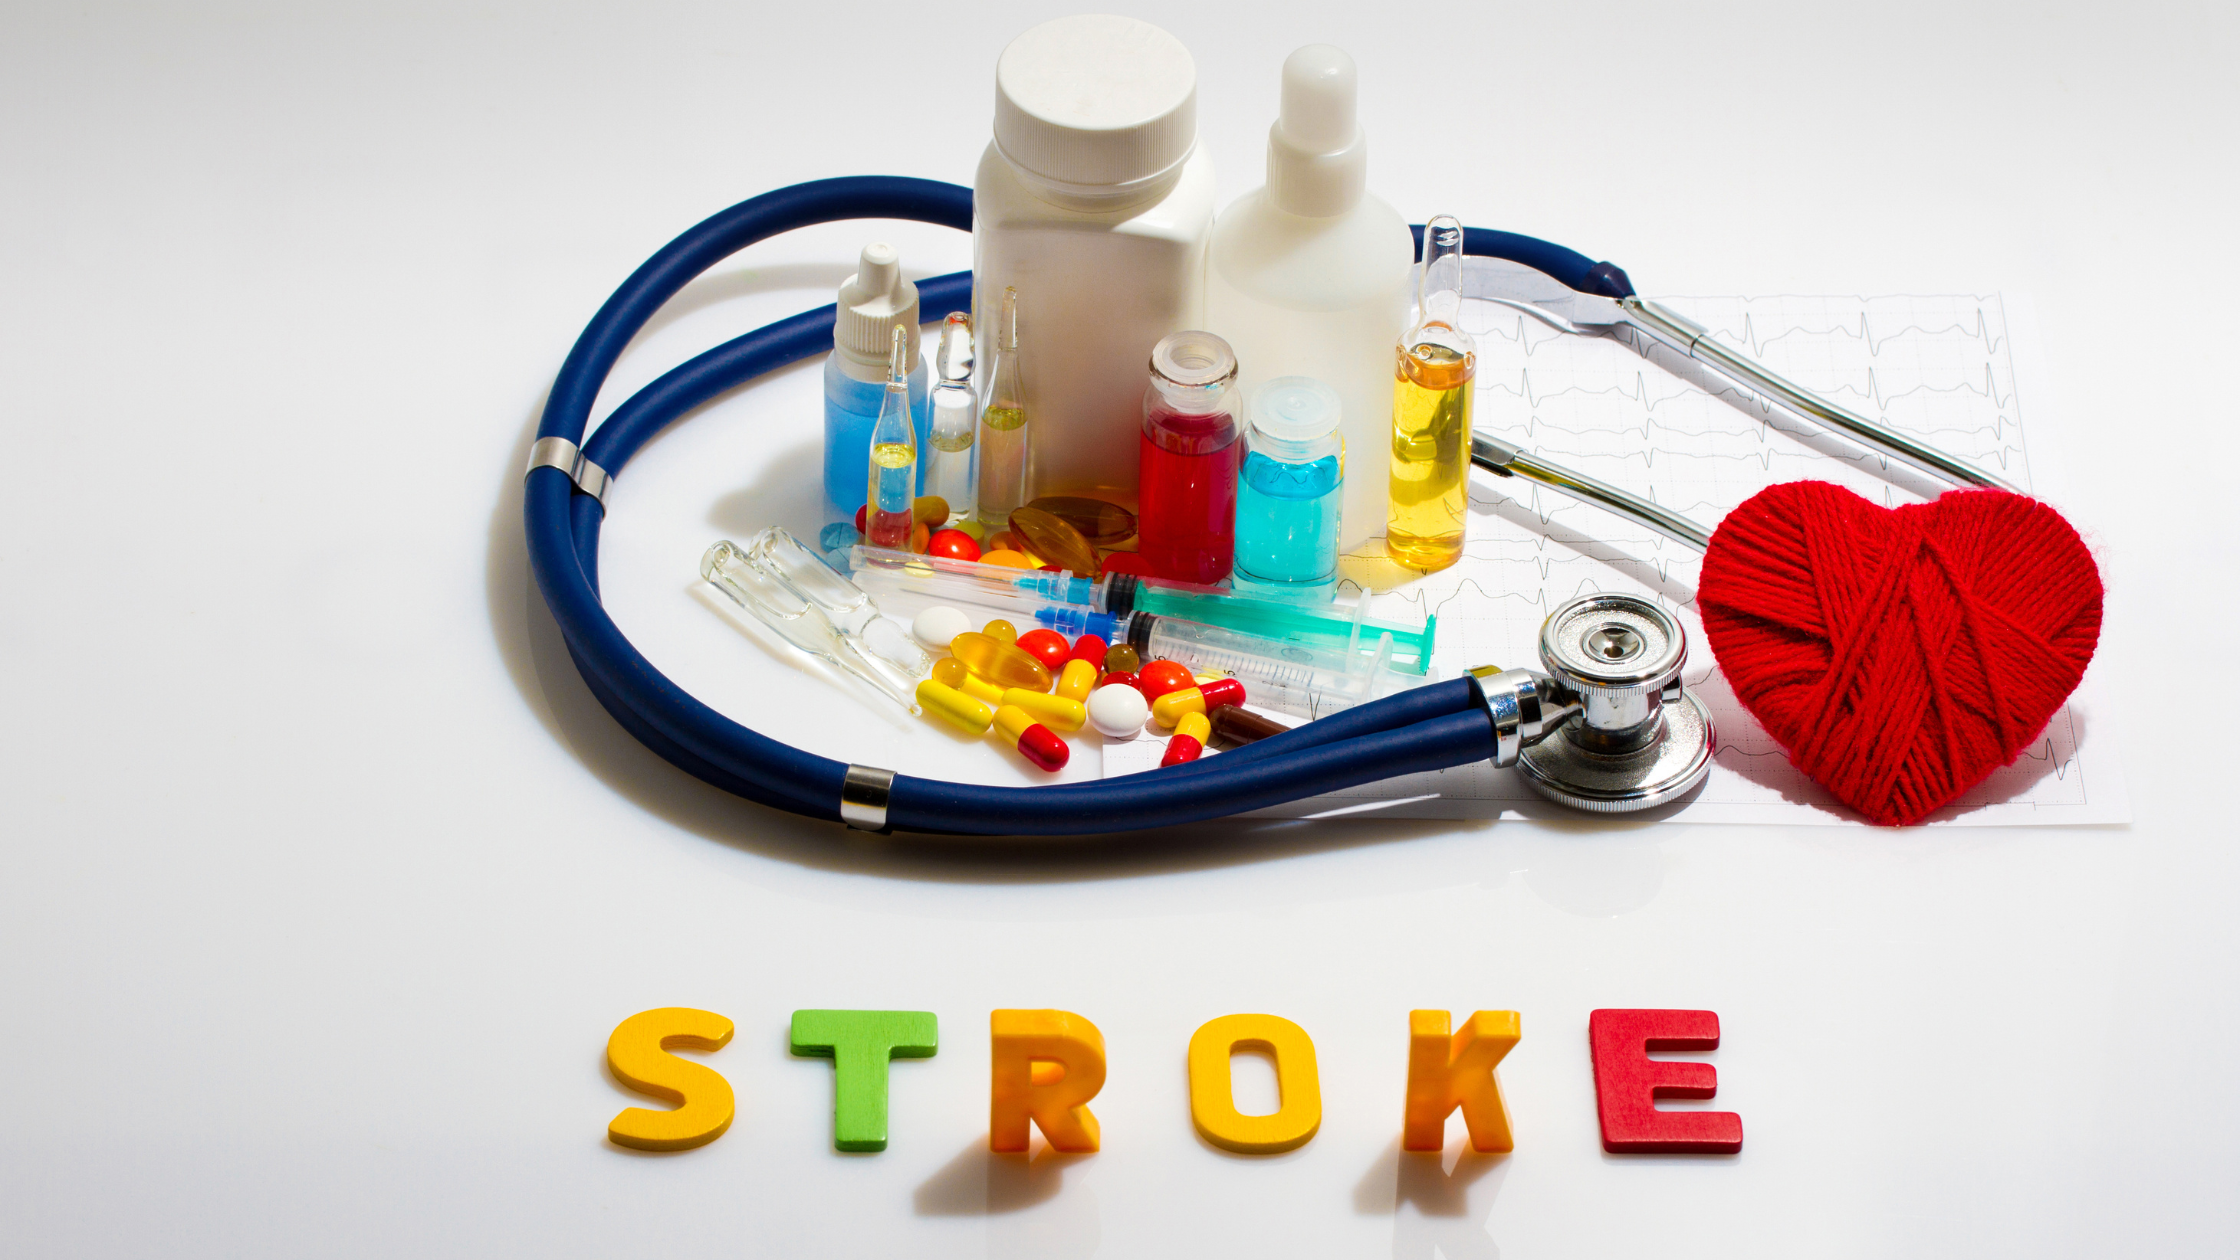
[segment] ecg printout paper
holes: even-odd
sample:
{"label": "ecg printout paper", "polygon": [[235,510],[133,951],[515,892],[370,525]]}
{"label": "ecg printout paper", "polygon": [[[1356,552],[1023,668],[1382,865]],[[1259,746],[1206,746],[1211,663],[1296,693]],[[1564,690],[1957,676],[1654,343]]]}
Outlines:
{"label": "ecg printout paper", "polygon": [[[1557,462],[1650,498],[1708,526],[1765,486],[1796,480],[1829,480],[1888,507],[1931,499],[1944,485],[1827,434],[1652,341],[1566,335],[1497,304],[1469,301],[1464,318],[1479,347],[1474,426]],[[1439,615],[1437,665],[1443,678],[1480,664],[1539,667],[1535,643],[1546,612],[1578,594],[1613,590],[1651,598],[1680,616],[1690,639],[1685,681],[1710,707],[1718,737],[1712,773],[1688,801],[1630,817],[1718,823],[1845,823],[1861,819],[1798,770],[1733,696],[1710,655],[1693,602],[1701,555],[1611,514],[1519,479],[1471,471],[1467,555],[1443,573],[1415,576],[1383,559],[1381,537],[1341,560],[1341,601],[1367,587],[1374,615]],[[2057,504],[2063,492],[2050,413],[2040,393],[2028,399],[2038,427],[2026,426],[2007,300],[1999,296],[1660,298],[1726,343],[1843,406],[1925,439]],[[2089,678],[2024,754],[1932,817],[1931,824],[1996,825],[2128,822],[2130,811],[2106,722],[2094,729]],[[1267,817],[1374,816],[1413,818],[1583,817],[1536,796],[1517,773],[1480,764],[1374,783],[1261,811]],[[1165,743],[1154,733],[1103,747],[1106,778],[1156,767]]]}

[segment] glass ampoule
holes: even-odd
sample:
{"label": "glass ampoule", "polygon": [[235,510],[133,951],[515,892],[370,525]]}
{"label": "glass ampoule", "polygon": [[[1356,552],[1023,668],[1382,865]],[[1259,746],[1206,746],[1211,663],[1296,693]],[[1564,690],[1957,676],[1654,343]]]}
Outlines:
{"label": "glass ampoule", "polygon": [[918,457],[908,383],[910,371],[907,330],[898,326],[893,330],[887,383],[879,415],[871,436],[865,533],[866,541],[875,546],[907,549],[911,540]]}
{"label": "glass ampoule", "polygon": [[1386,551],[1391,560],[1427,574],[1451,566],[1461,557],[1466,534],[1467,482],[1475,359],[1475,342],[1461,327],[1463,228],[1454,217],[1432,218],[1425,231],[1417,320],[1397,345]]}
{"label": "glass ampoule", "polygon": [[931,416],[924,483],[925,494],[943,498],[949,506],[949,523],[974,515],[977,498],[975,456],[978,403],[973,383],[974,363],[973,329],[967,312],[952,312],[946,317],[936,349],[934,365],[938,380],[929,394]]}
{"label": "glass ampoule", "polygon": [[1016,288],[1006,288],[994,337],[994,364],[990,373],[987,396],[980,414],[976,453],[978,462],[976,513],[991,529],[1007,529],[1009,513],[1026,503],[1030,452],[1030,418],[1025,409],[1020,378]]}

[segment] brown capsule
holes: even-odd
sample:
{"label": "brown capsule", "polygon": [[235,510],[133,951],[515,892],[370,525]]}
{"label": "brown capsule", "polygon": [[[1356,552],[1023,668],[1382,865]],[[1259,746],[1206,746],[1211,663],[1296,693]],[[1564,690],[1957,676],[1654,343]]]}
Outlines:
{"label": "brown capsule", "polygon": [[1111,646],[1107,651],[1104,658],[1104,672],[1108,674],[1121,673],[1134,674],[1139,671],[1142,664],[1140,653],[1132,646],[1124,643]]}
{"label": "brown capsule", "polygon": [[1247,744],[1282,733],[1290,728],[1269,718],[1233,705],[1218,705],[1209,714],[1212,740],[1232,747]]}

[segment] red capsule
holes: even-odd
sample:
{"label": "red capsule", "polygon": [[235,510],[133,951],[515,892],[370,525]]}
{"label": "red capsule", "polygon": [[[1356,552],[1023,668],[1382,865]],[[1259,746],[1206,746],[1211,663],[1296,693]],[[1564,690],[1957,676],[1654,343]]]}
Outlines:
{"label": "red capsule", "polygon": [[1153,698],[1148,694],[1140,677],[1133,672],[1118,671],[1103,674],[1097,686],[1122,685],[1129,686],[1144,694],[1147,705]]}
{"label": "red capsule", "polygon": [[1071,649],[1063,635],[1048,629],[1034,629],[1020,635],[1017,640],[1015,646],[1033,656],[1054,674],[1058,673],[1070,656]]}
{"label": "red capsule", "polygon": [[1167,660],[1155,660],[1143,664],[1137,672],[1140,679],[1139,688],[1145,692],[1147,698],[1155,702],[1167,693],[1196,686],[1195,679],[1188,668],[1176,662]]}
{"label": "red capsule", "polygon": [[1020,754],[1042,770],[1054,772],[1064,767],[1069,760],[1070,750],[1064,741],[1047,727],[1035,722],[1030,714],[1015,705],[1005,704],[994,713],[993,727],[1011,740]]}
{"label": "red capsule", "polygon": [[1085,633],[1076,640],[1069,656],[1068,660],[1083,660],[1096,667],[1102,672],[1106,655],[1109,651],[1109,645],[1100,636]]}

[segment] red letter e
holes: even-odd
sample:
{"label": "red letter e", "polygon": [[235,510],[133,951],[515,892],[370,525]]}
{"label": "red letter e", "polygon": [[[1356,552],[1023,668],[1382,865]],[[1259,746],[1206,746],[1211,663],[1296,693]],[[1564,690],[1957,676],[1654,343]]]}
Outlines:
{"label": "red letter e", "polygon": [[1738,1114],[1729,1112],[1659,1110],[1653,1103],[1658,1097],[1711,1099],[1716,1093],[1716,1068],[1706,1063],[1649,1059],[1647,1050],[1709,1050],[1719,1045],[1719,1023],[1714,1011],[1603,1009],[1590,1013],[1590,1045],[1604,1149],[1614,1153],[1737,1153],[1742,1147],[1742,1125]]}

